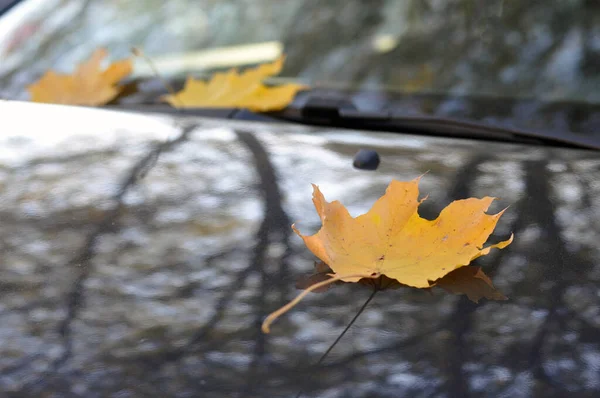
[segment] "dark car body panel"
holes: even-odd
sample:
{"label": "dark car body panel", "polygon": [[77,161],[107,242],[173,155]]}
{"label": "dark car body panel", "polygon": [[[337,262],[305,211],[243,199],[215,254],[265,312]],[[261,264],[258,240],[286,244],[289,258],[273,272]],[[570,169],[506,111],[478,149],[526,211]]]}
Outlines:
{"label": "dark car body panel", "polygon": [[[600,392],[600,220],[600,157],[593,151],[280,124],[121,112],[8,102],[1,105],[0,166],[0,390],[9,396],[128,397],[290,397],[303,388],[306,396],[341,397],[529,397],[597,396]],[[328,200],[340,199],[354,216],[367,210],[384,191],[391,179],[408,180],[423,174],[421,193],[428,196],[419,212],[430,219],[452,200],[468,197],[496,196],[493,213],[509,205],[491,239],[497,242],[514,232],[516,240],[507,248],[477,261],[509,300],[470,302],[463,296],[405,288],[380,292],[322,365],[313,366],[371,293],[367,287],[348,283],[310,297],[274,324],[268,336],[259,331],[263,318],[296,295],[295,282],[301,276],[310,273],[315,259],[289,227],[294,221],[305,234],[317,230],[320,224],[311,201],[311,183],[318,184]],[[382,162],[376,172],[353,169],[353,155],[361,148],[377,150]]]}

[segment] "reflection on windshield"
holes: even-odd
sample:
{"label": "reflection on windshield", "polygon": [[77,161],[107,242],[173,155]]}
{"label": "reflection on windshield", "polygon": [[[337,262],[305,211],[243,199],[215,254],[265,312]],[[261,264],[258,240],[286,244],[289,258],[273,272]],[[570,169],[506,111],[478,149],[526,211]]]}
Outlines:
{"label": "reflection on windshield", "polygon": [[177,71],[177,57],[182,57],[178,72],[198,72],[212,63],[202,60],[196,64],[189,62],[189,54],[215,48],[274,42],[282,43],[288,58],[285,75],[300,78],[314,85],[336,84],[345,86],[441,93],[486,95],[600,102],[600,75],[595,71],[600,59],[600,2],[580,0],[552,0],[537,2],[456,0],[452,1],[408,0],[301,1],[297,0],[169,0],[108,1],[98,0],[27,0],[0,20],[0,52],[3,62],[0,66],[0,83],[3,98],[23,97],[23,88],[47,69],[69,70],[99,46],[107,46],[115,58],[127,57],[132,46],[140,46],[150,57],[171,59],[170,72]]}

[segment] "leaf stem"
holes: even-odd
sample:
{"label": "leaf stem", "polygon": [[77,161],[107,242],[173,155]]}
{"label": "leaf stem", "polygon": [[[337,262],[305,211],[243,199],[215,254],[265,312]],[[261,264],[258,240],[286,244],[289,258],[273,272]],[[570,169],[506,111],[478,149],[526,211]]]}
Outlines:
{"label": "leaf stem", "polygon": [[[355,315],[353,318],[341,333],[314,365],[315,367],[321,364],[323,360],[324,360],[337,344],[343,337],[355,322],[358,318],[364,311],[369,303],[371,302],[375,295],[380,289],[376,286],[371,294]],[[296,398],[300,398],[305,390],[302,388],[296,396]]]}
{"label": "leaf stem", "polygon": [[331,278],[313,285],[306,289],[294,299],[284,306],[268,315],[264,320],[261,328],[264,333],[268,334],[270,331],[270,325],[280,316],[287,312],[302,300],[307,295],[312,291],[343,279],[354,278],[362,278],[375,279],[381,276],[380,272],[370,274],[354,274],[336,275]]}

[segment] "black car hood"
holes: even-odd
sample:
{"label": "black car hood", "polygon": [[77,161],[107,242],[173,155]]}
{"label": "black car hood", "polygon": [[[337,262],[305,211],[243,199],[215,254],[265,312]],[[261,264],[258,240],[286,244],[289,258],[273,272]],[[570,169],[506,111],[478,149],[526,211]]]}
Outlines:
{"label": "black car hood", "polygon": [[[306,396],[348,397],[485,396],[595,396],[600,390],[600,274],[598,240],[600,233],[600,159],[597,152],[405,135],[185,117],[140,114],[22,103],[3,103],[0,125],[0,234],[2,266],[0,270],[0,389],[10,396],[115,396],[290,397],[303,388]],[[259,326],[266,315],[297,295],[296,278],[312,271],[314,257],[289,228],[294,221],[304,233],[316,231],[320,224],[311,201],[312,183],[318,184],[328,200],[339,199],[354,216],[368,210],[392,179],[408,180],[425,173],[419,188],[428,198],[419,212],[430,219],[452,200],[473,196],[498,196],[493,212],[510,205],[491,240],[498,241],[513,232],[516,240],[507,248],[477,261],[509,301],[472,303],[462,296],[406,288],[381,292],[321,365],[313,366],[369,296],[370,290],[354,283],[337,286],[322,294],[313,294],[273,326],[271,335],[262,334]],[[352,158],[359,148],[377,149],[383,161],[376,172],[353,169]]]}

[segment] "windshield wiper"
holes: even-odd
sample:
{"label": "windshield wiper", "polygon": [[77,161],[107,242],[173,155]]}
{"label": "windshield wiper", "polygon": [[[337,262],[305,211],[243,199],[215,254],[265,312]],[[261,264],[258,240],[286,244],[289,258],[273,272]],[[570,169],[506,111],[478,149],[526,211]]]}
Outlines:
{"label": "windshield wiper", "polygon": [[282,111],[266,113],[256,113],[245,109],[225,108],[201,108],[177,109],[162,105],[141,106],[133,105],[120,105],[119,108],[142,111],[155,111],[227,119],[273,122],[285,121],[306,125],[361,130],[472,139],[561,147],[600,150],[600,141],[594,136],[573,133],[567,130],[561,131],[546,129],[542,131],[530,130],[479,122],[466,119],[421,115],[410,115],[402,114],[401,110],[365,111],[359,109],[348,99],[340,97],[309,93],[299,98]]}
{"label": "windshield wiper", "polygon": [[[393,111],[372,112],[359,110],[351,101],[333,97],[329,98],[321,96],[310,96],[300,104],[294,104],[282,111],[269,113],[268,116],[275,119],[310,125],[345,128],[363,130],[405,133],[448,137],[498,141],[600,150],[600,142],[592,137],[578,135],[568,131],[547,131],[541,132],[494,125],[457,119],[432,116],[409,116]],[[249,119],[258,120],[263,118],[244,110],[240,110],[231,117],[235,119]]]}

